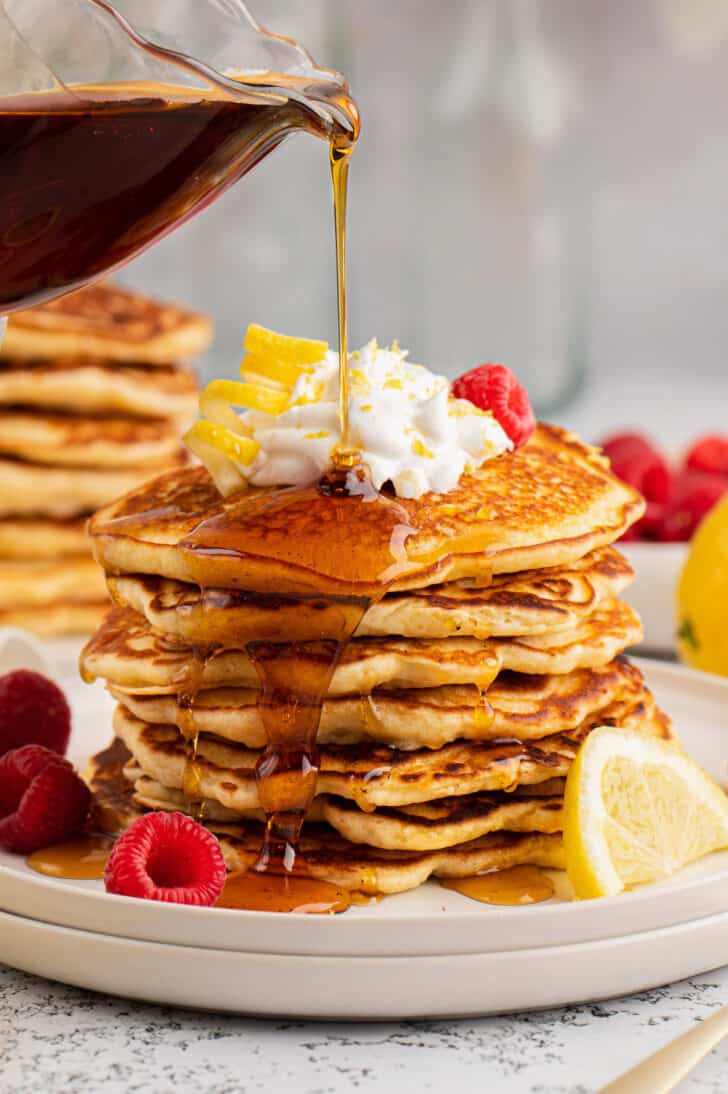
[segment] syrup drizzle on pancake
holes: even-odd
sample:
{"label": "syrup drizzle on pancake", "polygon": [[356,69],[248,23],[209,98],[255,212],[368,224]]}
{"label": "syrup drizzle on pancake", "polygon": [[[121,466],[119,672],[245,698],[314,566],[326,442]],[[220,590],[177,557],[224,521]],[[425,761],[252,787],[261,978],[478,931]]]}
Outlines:
{"label": "syrup drizzle on pancake", "polygon": [[[280,634],[260,635],[243,643],[260,679],[259,708],[268,743],[256,767],[258,794],[266,816],[265,836],[254,872],[238,876],[223,900],[227,906],[284,911],[334,912],[344,910],[351,902],[339,888],[308,878],[297,850],[304,819],[315,794],[319,762],[316,740],[323,702],[339,659],[369,607],[407,567],[406,542],[413,530],[401,505],[375,490],[364,467],[335,469],[315,486],[279,490],[263,496],[240,495],[209,519],[202,521],[180,546],[192,579],[217,591],[233,569],[239,572],[237,587],[246,585],[246,560],[261,555],[286,561],[297,569],[296,583],[307,592],[295,596],[305,642],[280,642]],[[184,786],[188,798],[200,797],[196,763],[199,734],[189,737]],[[194,729],[194,699],[205,663],[198,654],[195,673],[185,681],[187,733]],[[241,637],[234,626],[223,645],[232,647]],[[250,594],[264,603],[272,594],[250,590]],[[320,592],[322,578],[329,591]],[[226,578],[218,572],[222,562]]]}

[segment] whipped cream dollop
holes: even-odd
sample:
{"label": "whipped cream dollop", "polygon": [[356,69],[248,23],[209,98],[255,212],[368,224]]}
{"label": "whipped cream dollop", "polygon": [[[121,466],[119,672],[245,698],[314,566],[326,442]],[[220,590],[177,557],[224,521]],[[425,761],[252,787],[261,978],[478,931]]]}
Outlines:
{"label": "whipped cream dollop", "polygon": [[[349,357],[350,398],[349,402],[350,444],[360,451],[377,488],[389,480],[399,497],[415,498],[429,491],[446,492],[454,488],[464,472],[513,448],[512,443],[491,412],[484,412],[466,400],[451,398],[449,379],[407,360],[407,353],[395,345],[381,349],[374,340]],[[338,354],[328,350],[324,359],[296,381],[287,410],[275,415],[251,409],[244,414],[245,425],[260,448],[251,464],[239,467],[249,482],[255,486],[300,485],[310,482],[330,467],[332,450],[340,442]]]}

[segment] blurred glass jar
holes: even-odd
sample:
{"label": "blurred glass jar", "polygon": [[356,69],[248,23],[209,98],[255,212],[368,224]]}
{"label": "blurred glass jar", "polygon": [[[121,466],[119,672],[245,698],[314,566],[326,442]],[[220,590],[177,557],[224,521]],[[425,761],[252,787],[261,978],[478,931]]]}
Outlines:
{"label": "blurred glass jar", "polygon": [[[580,0],[463,0],[449,5],[415,0],[366,4],[353,0],[252,0],[253,14],[267,27],[305,42],[319,61],[345,72],[362,109],[363,129],[351,172],[350,223],[350,344],[356,346],[375,334],[381,342],[397,337],[415,359],[455,374],[485,359],[507,362],[526,381],[541,411],[566,401],[587,366],[592,256],[589,168],[587,15]],[[325,157],[315,142],[295,141],[279,151],[236,191],[132,268],[130,278],[209,308],[219,324],[213,369],[228,372],[238,360],[243,324],[252,319],[292,332],[335,339],[334,273],[330,195]]]}

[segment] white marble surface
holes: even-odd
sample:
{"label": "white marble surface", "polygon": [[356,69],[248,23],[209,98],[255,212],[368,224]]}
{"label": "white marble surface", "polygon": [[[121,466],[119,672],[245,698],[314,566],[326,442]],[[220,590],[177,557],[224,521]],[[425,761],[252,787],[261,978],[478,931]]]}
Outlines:
{"label": "white marble surface", "polygon": [[[229,1094],[330,1094],[441,1091],[511,1094],[589,1094],[728,1001],[728,968],[664,988],[607,1003],[499,1018],[425,1023],[337,1025],[294,1022],[267,1022],[143,1006],[55,984],[0,966],[0,1093],[5,1094]],[[728,1045],[727,1041],[677,1089],[684,1094],[724,1094],[728,1088]]]}

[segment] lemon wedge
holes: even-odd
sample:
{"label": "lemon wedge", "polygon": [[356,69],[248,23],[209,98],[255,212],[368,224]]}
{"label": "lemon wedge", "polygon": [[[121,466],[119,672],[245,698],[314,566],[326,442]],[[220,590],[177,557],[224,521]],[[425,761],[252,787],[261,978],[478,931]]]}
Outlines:
{"label": "lemon wedge", "polygon": [[313,365],[322,361],[328,349],[327,342],[292,337],[274,332],[256,324],[250,324],[247,330],[243,346],[249,353],[268,360],[296,365]]}
{"label": "lemon wedge", "polygon": [[564,841],[567,873],[579,900],[618,894],[628,887],[669,876],[684,865],[711,852],[728,847],[728,797],[707,773],[673,744],[636,733],[605,726],[594,729],[582,745],[567,777],[564,805]]}

